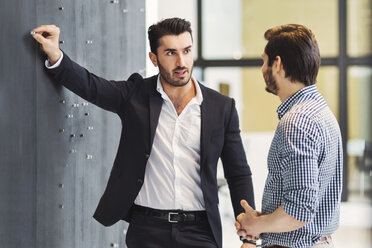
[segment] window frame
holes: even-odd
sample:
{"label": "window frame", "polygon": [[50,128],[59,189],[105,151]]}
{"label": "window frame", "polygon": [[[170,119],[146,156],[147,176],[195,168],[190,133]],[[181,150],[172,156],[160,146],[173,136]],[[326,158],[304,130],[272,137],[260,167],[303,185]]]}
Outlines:
{"label": "window frame", "polygon": [[[334,66],[338,68],[339,76],[339,90],[338,94],[339,98],[338,114],[339,118],[339,123],[342,135],[342,141],[344,150],[343,157],[343,182],[342,201],[348,201],[348,159],[346,147],[347,147],[348,133],[347,97],[347,71],[350,66],[372,66],[372,55],[359,57],[351,57],[347,55],[347,0],[338,0],[338,17],[339,39],[339,54],[335,57],[325,57],[321,59],[321,66]],[[198,36],[197,45],[198,43],[197,59],[194,64],[201,69],[201,80],[204,80],[204,70],[209,67],[239,67],[243,68],[248,67],[261,67],[262,63],[262,59],[258,58],[249,59],[245,58],[237,60],[231,59],[203,59],[203,37],[202,0],[197,0],[197,14]]]}

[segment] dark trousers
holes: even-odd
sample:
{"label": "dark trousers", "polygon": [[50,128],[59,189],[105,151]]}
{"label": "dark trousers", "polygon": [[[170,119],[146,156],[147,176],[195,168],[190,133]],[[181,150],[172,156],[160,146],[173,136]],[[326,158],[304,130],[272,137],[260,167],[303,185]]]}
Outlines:
{"label": "dark trousers", "polygon": [[145,215],[141,213],[133,213],[126,236],[126,243],[129,248],[201,248],[199,247],[208,248],[217,248],[217,246],[209,224],[207,219],[203,220],[191,221],[174,223],[154,217]]}

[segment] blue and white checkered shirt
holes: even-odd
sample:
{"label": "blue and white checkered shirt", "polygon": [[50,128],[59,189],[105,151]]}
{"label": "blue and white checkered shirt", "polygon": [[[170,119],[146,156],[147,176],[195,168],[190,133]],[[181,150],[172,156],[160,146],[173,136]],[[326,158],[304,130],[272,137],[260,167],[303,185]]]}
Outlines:
{"label": "blue and white checkered shirt", "polygon": [[339,209],[342,185],[342,144],[339,126],[336,119],[323,98],[317,90],[316,86],[312,85],[302,89],[282,103],[278,108],[277,113],[280,120],[268,154],[268,176],[264,191],[262,203],[262,214],[269,214],[275,211],[281,204],[284,208],[285,212],[298,220],[309,224],[297,230],[284,233],[265,233],[261,235],[263,246],[278,245],[293,247],[309,247],[313,245],[323,237],[331,234],[338,228],[339,220]]}

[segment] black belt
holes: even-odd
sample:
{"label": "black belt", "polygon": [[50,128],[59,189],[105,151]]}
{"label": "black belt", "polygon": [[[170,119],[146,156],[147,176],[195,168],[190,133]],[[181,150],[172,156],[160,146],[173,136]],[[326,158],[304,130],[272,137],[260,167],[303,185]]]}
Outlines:
{"label": "black belt", "polygon": [[147,216],[153,217],[158,219],[165,220],[171,223],[186,222],[196,222],[204,220],[207,220],[207,216],[206,211],[193,211],[171,210],[161,210],[135,205],[133,207],[133,213],[136,214],[141,214]]}

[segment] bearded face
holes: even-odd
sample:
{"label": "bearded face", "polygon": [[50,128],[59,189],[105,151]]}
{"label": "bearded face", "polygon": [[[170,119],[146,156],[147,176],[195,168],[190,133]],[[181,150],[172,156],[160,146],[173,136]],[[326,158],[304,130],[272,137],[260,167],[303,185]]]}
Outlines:
{"label": "bearded face", "polygon": [[192,74],[193,66],[191,66],[191,68],[184,66],[183,67],[179,66],[173,69],[167,69],[161,64],[159,60],[158,59],[158,63],[159,71],[160,75],[165,82],[166,83],[172,86],[177,87],[181,87],[187,84],[190,80]]}
{"label": "bearded face", "polygon": [[263,72],[263,76],[266,83],[266,87],[265,89],[266,91],[275,95],[277,95],[278,90],[277,83],[274,77],[273,76],[272,71],[272,67],[267,67],[267,69]]}

